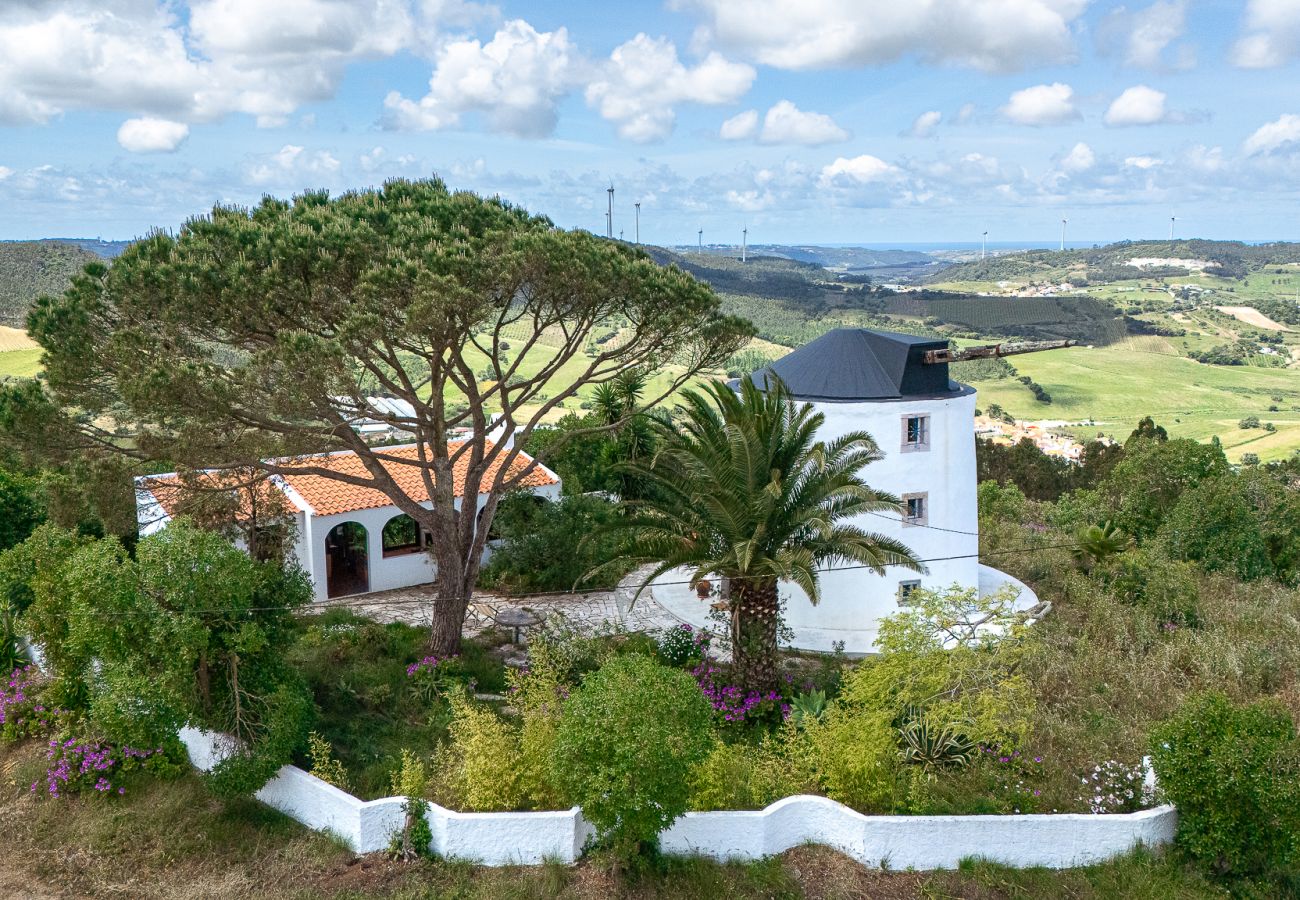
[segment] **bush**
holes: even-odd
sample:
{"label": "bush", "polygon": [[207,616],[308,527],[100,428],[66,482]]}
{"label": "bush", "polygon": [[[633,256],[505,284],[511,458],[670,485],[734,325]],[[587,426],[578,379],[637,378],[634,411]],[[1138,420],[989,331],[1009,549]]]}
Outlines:
{"label": "bush", "polygon": [[659,658],[667,665],[679,668],[693,667],[702,661],[707,653],[711,637],[707,631],[695,631],[688,623],[674,627],[665,629],[658,639],[657,648]]}
{"label": "bush", "polygon": [[1168,559],[1159,553],[1138,549],[1117,556],[1095,574],[1112,596],[1129,604],[1148,610],[1157,623],[1182,626],[1195,626],[1199,620],[1199,592],[1194,569],[1190,564]]}
{"label": "bush", "polygon": [[519,730],[490,709],[476,704],[465,693],[451,696],[452,718],[449,730],[451,738],[450,751],[443,761],[450,764],[448,774],[449,786],[464,808],[477,811],[508,811],[522,809],[527,795],[521,783],[521,754]]}
{"label": "bush", "polygon": [[1151,755],[1164,796],[1179,808],[1178,842],[1196,859],[1223,874],[1243,875],[1290,869],[1300,858],[1300,747],[1291,716],[1271,700],[1236,706],[1220,693],[1195,695],[1152,733]]}
{"label": "bush", "polygon": [[1206,480],[1184,492],[1168,515],[1159,532],[1159,537],[1172,557],[1196,561],[1207,571],[1228,573],[1243,581],[1270,576],[1274,570],[1263,532],[1264,521],[1246,491],[1247,482],[1239,475],[1230,474]]}
{"label": "bush", "polygon": [[689,673],[670,669],[640,655],[617,656],[586,678],[565,704],[550,758],[553,781],[581,805],[585,818],[595,827],[599,841],[626,855],[654,846],[659,833],[689,808],[689,771],[707,755],[713,744],[710,708]]}
{"label": "bush", "polygon": [[590,579],[588,573],[617,559],[621,539],[602,531],[619,517],[618,505],[593,496],[569,496],[555,502],[540,501],[531,495],[515,495],[504,500],[492,525],[503,541],[495,549],[481,576],[482,586],[514,592],[566,591],[585,586],[613,586],[631,567],[604,569]]}
{"label": "bush", "polygon": [[765,735],[756,743],[716,743],[708,755],[692,769],[690,776],[690,809],[697,810],[760,809],[787,796],[820,792],[820,781],[816,768],[815,749],[805,732],[790,723],[772,733]]}

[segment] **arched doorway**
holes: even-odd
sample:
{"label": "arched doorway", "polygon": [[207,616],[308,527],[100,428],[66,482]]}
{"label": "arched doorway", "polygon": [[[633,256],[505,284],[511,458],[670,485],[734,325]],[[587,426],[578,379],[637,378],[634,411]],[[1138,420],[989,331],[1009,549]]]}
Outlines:
{"label": "arched doorway", "polygon": [[366,528],[357,522],[343,522],[331,529],[325,539],[325,555],[328,598],[369,592],[368,556],[368,536]]}

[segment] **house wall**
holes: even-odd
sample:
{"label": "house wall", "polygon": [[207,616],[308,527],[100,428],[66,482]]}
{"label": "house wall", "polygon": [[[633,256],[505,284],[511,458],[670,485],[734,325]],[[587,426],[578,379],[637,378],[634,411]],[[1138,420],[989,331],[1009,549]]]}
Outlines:
{"label": "house wall", "polygon": [[[818,439],[830,440],[859,429],[873,435],[884,456],[861,473],[869,486],[899,496],[917,493],[927,494],[927,526],[905,525],[897,514],[861,515],[849,521],[865,530],[895,538],[911,549],[916,557],[930,560],[927,574],[919,574],[893,566],[882,577],[865,568],[841,568],[822,572],[820,604],[813,606],[802,591],[792,585],[783,588],[786,621],[793,629],[825,631],[828,646],[838,632],[874,632],[874,621],[897,611],[899,582],[919,579],[924,587],[941,588],[955,583],[972,588],[979,583],[977,494],[974,427],[975,391],[969,388],[959,396],[935,399],[812,404],[826,418]],[[929,450],[902,452],[903,417],[914,414],[929,415]]]}
{"label": "house wall", "polygon": [[[394,505],[327,516],[308,516],[295,552],[301,565],[310,574],[316,601],[328,600],[325,552],[325,540],[331,529],[344,522],[355,522],[366,528],[370,592],[389,590],[430,583],[436,574],[436,567],[430,554],[425,551],[385,557],[382,548],[382,528],[401,511]],[[532,493],[550,500],[559,499],[562,486],[554,484],[532,489]],[[481,510],[487,498],[480,494],[477,509]],[[484,553],[484,563],[490,558],[490,546]],[[462,499],[457,498],[456,509],[462,508]],[[431,508],[431,503],[424,503],[423,508]]]}

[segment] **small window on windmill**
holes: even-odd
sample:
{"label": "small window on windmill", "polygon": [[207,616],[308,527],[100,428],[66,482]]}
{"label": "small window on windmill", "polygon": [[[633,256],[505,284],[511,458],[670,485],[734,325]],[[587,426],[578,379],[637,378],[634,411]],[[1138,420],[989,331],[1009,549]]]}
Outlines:
{"label": "small window on windmill", "polygon": [[903,524],[911,526],[923,526],[928,524],[928,495],[924,493],[911,493],[902,495],[903,513]]}
{"label": "small window on windmill", "polygon": [[921,588],[921,580],[907,580],[899,582],[897,599],[900,606],[904,606],[913,605],[916,601],[916,594]]}
{"label": "small window on windmill", "polygon": [[909,452],[928,451],[930,444],[930,416],[921,414],[902,416],[902,435],[901,452]]}

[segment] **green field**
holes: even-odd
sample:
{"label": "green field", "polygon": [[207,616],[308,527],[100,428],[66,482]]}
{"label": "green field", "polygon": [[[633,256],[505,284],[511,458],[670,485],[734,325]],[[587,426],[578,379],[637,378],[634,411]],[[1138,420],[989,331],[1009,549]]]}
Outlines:
{"label": "green field", "polygon": [[42,352],[39,348],[0,352],[0,378],[9,377],[33,377],[40,372],[40,359]]}
{"label": "green field", "polygon": [[[1011,360],[1019,372],[1042,385],[1054,400],[1051,404],[1038,403],[1024,386],[1012,379],[977,383],[981,408],[995,402],[1019,419],[1095,420],[1096,426],[1071,429],[1080,437],[1091,437],[1101,432],[1122,438],[1143,415],[1151,415],[1173,435],[1205,440],[1218,435],[1230,459],[1237,460],[1245,452],[1257,453],[1262,461],[1284,458],[1300,447],[1300,373],[1295,370],[1203,365],[1179,356],[1140,349],[1136,340],[1121,347],[1095,348],[1082,347],[1024,355]],[[1238,420],[1253,415],[1276,426],[1277,432],[1238,428]],[[1146,341],[1154,347],[1163,339],[1151,338]]]}

